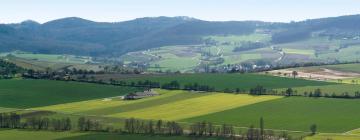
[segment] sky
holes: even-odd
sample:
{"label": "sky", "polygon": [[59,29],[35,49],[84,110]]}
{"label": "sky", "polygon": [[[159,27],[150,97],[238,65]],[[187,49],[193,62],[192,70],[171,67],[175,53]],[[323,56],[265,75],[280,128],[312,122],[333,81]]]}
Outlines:
{"label": "sky", "polygon": [[325,17],[331,17],[345,15],[360,14],[360,0],[0,0],[0,23],[16,23],[30,19],[42,23],[52,20],[67,17],[79,17],[95,21],[108,22],[118,22],[143,17],[172,16],[187,16],[210,21],[229,21],[256,20],[278,22],[286,22]]}

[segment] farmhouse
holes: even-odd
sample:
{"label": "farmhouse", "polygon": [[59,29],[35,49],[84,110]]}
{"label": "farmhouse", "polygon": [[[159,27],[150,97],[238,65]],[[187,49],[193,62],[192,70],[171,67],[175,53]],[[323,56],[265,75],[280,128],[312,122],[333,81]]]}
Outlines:
{"label": "farmhouse", "polygon": [[156,96],[160,95],[152,90],[145,90],[147,91],[132,93],[128,94],[124,96],[123,97],[124,100],[132,100],[145,98],[148,97]]}

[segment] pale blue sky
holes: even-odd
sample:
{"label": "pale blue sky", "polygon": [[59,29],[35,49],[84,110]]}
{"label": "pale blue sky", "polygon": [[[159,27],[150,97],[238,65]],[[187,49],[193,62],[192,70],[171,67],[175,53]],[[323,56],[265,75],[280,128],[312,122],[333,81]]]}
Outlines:
{"label": "pale blue sky", "polygon": [[252,20],[275,21],[288,22],[292,20],[297,21],[307,19],[334,16],[354,14],[360,14],[360,0],[0,0],[0,23],[10,23],[19,22],[24,20],[31,19],[42,23],[51,20],[59,18],[76,16],[96,21],[112,22],[128,20],[141,17],[170,16],[188,16],[206,20],[216,21],[239,20]]}

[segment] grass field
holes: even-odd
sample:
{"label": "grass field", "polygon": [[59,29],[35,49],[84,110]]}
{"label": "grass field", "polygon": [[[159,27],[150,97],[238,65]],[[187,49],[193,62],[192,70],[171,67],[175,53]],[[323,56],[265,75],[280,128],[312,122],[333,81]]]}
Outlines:
{"label": "grass field", "polygon": [[[353,96],[356,93],[354,92],[360,91],[360,85],[348,84],[336,84],[338,85],[333,85],[315,86],[310,86],[296,87],[291,89],[298,91],[297,92],[297,94],[303,95],[304,92],[311,93],[309,92],[313,92],[317,89],[320,89],[323,95],[327,94],[331,96],[333,93],[337,95],[341,95],[344,93],[348,93],[348,94]],[[278,92],[284,91],[288,88],[284,88],[282,89],[275,89],[279,91]]]}
{"label": "grass field", "polygon": [[260,96],[240,95],[236,95],[221,93],[217,93],[211,95],[200,97],[193,98],[185,100],[175,102],[151,107],[147,107],[145,108],[127,112],[114,114],[109,116],[116,117],[122,117],[127,118],[132,117],[146,119],[153,119],[174,120],[178,120],[197,116],[221,111],[247,105],[252,104],[259,102],[281,98],[280,96]]}
{"label": "grass field", "polygon": [[349,72],[360,73],[360,64],[358,63],[355,63],[351,64],[346,64],[330,65],[317,66],[305,67],[293,68],[294,70],[298,70],[297,69],[302,71],[309,72],[315,72],[322,71],[323,68],[328,69],[344,72]]}
{"label": "grass field", "polygon": [[0,52],[0,56],[7,56],[9,55],[14,56],[20,58],[32,60],[43,61],[51,62],[64,63],[72,63],[77,64],[75,63],[82,64],[91,61],[91,57],[80,56],[68,55],[47,54],[37,54],[24,52],[14,51],[15,52],[1,53]]}
{"label": "grass field", "polygon": [[196,122],[199,121],[211,121],[220,124],[224,123],[233,124],[239,126],[243,126],[258,125],[260,116],[265,119],[265,128],[303,131],[308,132],[310,124],[317,124],[319,132],[337,132],[341,133],[358,128],[360,128],[360,112],[356,107],[360,105],[358,100],[322,98],[291,97],[290,97],[287,98],[277,99],[237,108],[228,110],[221,112],[205,115],[183,120],[182,121]]}
{"label": "grass field", "polygon": [[[129,118],[134,117],[144,119],[152,119],[177,120],[197,116],[216,112],[247,105],[259,102],[281,98],[281,96],[261,96],[239,95],[220,93],[195,93],[184,91],[177,91],[157,90],[158,92],[163,94],[160,96],[139,100],[132,101],[114,100],[110,101],[96,100],[87,101],[71,103],[35,108],[32,109],[36,110],[44,110],[87,115],[96,115],[123,118]],[[191,111],[196,110],[198,111]]]}
{"label": "grass field", "polygon": [[13,108],[8,108],[0,107],[0,113],[3,113],[10,112],[18,110]]}
{"label": "grass field", "polygon": [[266,75],[254,74],[183,74],[179,75],[164,75],[162,76],[158,75],[138,77],[134,78],[120,79],[117,80],[132,81],[136,82],[148,80],[152,81],[156,81],[162,83],[167,83],[171,81],[176,80],[182,84],[182,85],[190,83],[197,83],[203,85],[209,85],[210,87],[214,87],[218,90],[231,89],[239,88],[244,90],[248,90],[258,85],[264,86],[264,87],[269,89],[293,87],[312,86],[334,85],[335,83],[322,82],[318,81],[314,81],[299,79],[287,78],[271,76]]}
{"label": "grass field", "polygon": [[[166,136],[162,136],[140,135],[133,135],[105,133],[90,133],[68,132],[60,132],[38,131],[34,131],[14,130],[0,130],[0,139],[3,140],[25,140],[31,138],[36,138],[36,140],[189,140],[194,138],[189,137],[181,136],[183,137],[177,136],[168,137]],[[196,138],[199,140],[217,140],[219,139],[213,138]]]}
{"label": "grass field", "polygon": [[348,64],[332,65],[328,65],[323,67],[331,69],[335,70],[347,72],[351,72],[360,73],[360,64],[358,63],[354,64]]}
{"label": "grass field", "polygon": [[161,67],[161,69],[155,69],[158,70],[164,70],[179,71],[183,71],[190,70],[195,67],[200,63],[200,57],[201,56],[197,55],[193,57],[182,57],[174,56],[166,58],[165,58],[162,60],[152,63],[153,66],[157,65]]}
{"label": "grass field", "polygon": [[127,93],[132,92],[138,90],[135,88],[110,86],[93,84],[73,82],[54,81],[42,80],[0,80],[0,106],[8,108],[28,108],[44,106],[73,102],[89,100],[99,98],[118,96],[123,95]]}
{"label": "grass field", "polygon": [[37,108],[32,109],[39,110],[45,110],[61,112],[68,113],[85,114],[92,115],[104,115],[116,113],[145,108],[146,107],[150,107],[183,100],[191,98],[200,97],[208,94],[189,93],[185,91],[173,91],[161,90],[157,90],[158,93],[163,94],[160,96],[156,96],[151,98],[147,98],[139,100],[123,101],[125,100],[114,99],[109,101],[105,101],[102,99],[78,102],[62,104]]}
{"label": "grass field", "polygon": [[222,43],[225,42],[236,42],[251,41],[255,42],[257,41],[266,42],[271,40],[271,36],[270,35],[262,34],[249,34],[251,35],[234,36],[235,35],[225,36],[213,36],[203,37],[206,38],[210,38],[217,41]]}
{"label": "grass field", "polygon": [[301,49],[297,49],[283,48],[285,49],[281,49],[286,53],[295,54],[310,55],[314,55],[315,51],[314,53],[314,50],[307,50]]}

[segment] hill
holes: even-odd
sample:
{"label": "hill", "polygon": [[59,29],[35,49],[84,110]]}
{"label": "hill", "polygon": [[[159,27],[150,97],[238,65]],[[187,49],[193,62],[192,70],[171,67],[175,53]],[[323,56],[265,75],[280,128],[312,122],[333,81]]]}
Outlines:
{"label": "hill", "polygon": [[321,36],[328,36],[332,38],[353,38],[357,36],[360,31],[360,27],[356,24],[360,19],[359,15],[346,16],[309,20],[299,22],[285,23],[273,23],[257,21],[233,21],[223,22],[205,21],[187,17],[163,17],[141,18],[129,21],[109,23],[103,22],[96,22],[76,17],[72,17],[54,20],[41,24],[30,20],[15,24],[0,24],[0,51],[10,51],[19,50],[40,53],[75,54],[79,55],[108,56],[122,54],[133,51],[155,48],[172,45],[187,45],[200,44],[204,43],[203,37],[213,35],[241,35],[253,33],[259,31],[269,33],[273,36],[271,42],[276,44],[292,42],[306,39],[317,33]]}

